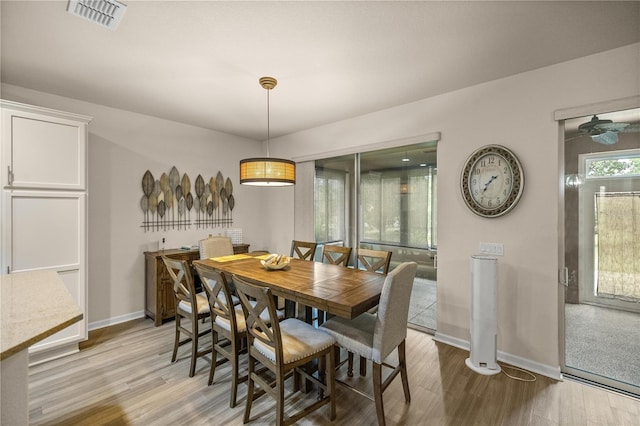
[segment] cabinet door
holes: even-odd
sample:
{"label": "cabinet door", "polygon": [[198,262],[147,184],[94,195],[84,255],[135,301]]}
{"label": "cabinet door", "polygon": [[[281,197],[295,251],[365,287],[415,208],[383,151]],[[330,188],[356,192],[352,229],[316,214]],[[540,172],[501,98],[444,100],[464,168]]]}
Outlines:
{"label": "cabinet door", "polygon": [[86,189],[86,146],[88,117],[85,121],[83,117],[35,107],[13,108],[4,101],[2,105],[2,136],[3,144],[2,159],[3,187],[20,188],[82,190]]}
{"label": "cabinet door", "polygon": [[12,273],[35,270],[53,270],[57,272],[71,295],[85,314],[85,318],[31,347],[29,352],[34,352],[54,346],[80,341],[87,338],[86,298],[86,199],[85,193],[40,191],[4,191],[3,235],[5,239],[3,253],[3,264],[7,265]]}

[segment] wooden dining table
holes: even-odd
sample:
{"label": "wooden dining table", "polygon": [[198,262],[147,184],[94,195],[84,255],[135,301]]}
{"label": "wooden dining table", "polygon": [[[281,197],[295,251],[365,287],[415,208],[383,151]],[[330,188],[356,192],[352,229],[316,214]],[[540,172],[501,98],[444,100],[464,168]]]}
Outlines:
{"label": "wooden dining table", "polygon": [[203,267],[214,269],[230,275],[236,275],[251,283],[269,287],[274,295],[307,307],[317,308],[331,315],[352,319],[365,312],[379,303],[385,276],[372,272],[330,264],[296,259],[291,259],[290,264],[281,270],[266,270],[260,262],[260,257],[244,254],[236,255],[193,261]]}

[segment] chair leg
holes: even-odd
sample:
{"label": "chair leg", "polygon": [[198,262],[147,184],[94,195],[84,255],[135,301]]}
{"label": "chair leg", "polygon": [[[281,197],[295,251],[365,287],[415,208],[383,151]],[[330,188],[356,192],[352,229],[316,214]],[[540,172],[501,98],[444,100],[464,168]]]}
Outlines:
{"label": "chair leg", "polygon": [[192,346],[191,361],[189,377],[193,377],[195,374],[196,361],[198,356],[199,335],[198,320],[196,315],[192,319],[192,340],[191,342]]}
{"label": "chair leg", "polygon": [[239,357],[239,350],[238,343],[235,339],[232,343],[232,358],[231,362],[232,374],[232,385],[231,392],[230,407],[234,408],[236,405],[238,381]]}
{"label": "chair leg", "polygon": [[360,359],[360,376],[364,377],[365,375],[366,377],[367,363],[367,359],[361,356]]}
{"label": "chair leg", "polygon": [[180,315],[177,311],[176,313],[175,320],[175,340],[173,352],[171,362],[175,362],[177,358],[177,353],[179,345],[180,331]]}
{"label": "chair leg", "polygon": [[280,370],[276,373],[279,377],[276,379],[275,394],[277,399],[276,404],[276,425],[281,426],[284,424],[284,375]]}
{"label": "chair leg", "polygon": [[217,361],[217,352],[215,348],[215,347],[217,343],[217,332],[212,328],[212,359],[209,376],[208,384],[209,386],[213,384],[213,381],[215,373]]}
{"label": "chair leg", "polygon": [[383,404],[382,385],[382,365],[375,362],[373,362],[373,369],[372,373],[373,379],[374,396],[377,416],[379,426],[385,426],[385,420]]}
{"label": "chair leg", "polygon": [[250,417],[250,413],[254,395],[254,384],[253,375],[255,362],[249,354],[248,361],[248,388],[247,399],[243,421],[245,424],[249,422]]}
{"label": "chair leg", "polygon": [[349,377],[353,377],[353,370],[354,356],[353,352],[348,352],[347,357],[348,355],[348,367],[347,376]]}
{"label": "chair leg", "polygon": [[[326,382],[326,363],[327,361],[326,356],[320,356],[318,359],[318,378],[321,380],[325,380],[325,384]],[[324,389],[320,386],[318,386],[318,400],[322,400],[324,397]]]}
{"label": "chair leg", "polygon": [[336,355],[336,351],[329,351],[329,365],[326,370],[325,383],[327,387],[327,392],[330,398],[330,420],[334,420],[336,417],[336,404],[335,381],[335,373]]}
{"label": "chair leg", "polygon": [[411,401],[408,380],[405,351],[405,341],[403,340],[398,347],[398,357],[401,368],[400,372],[404,391],[405,399],[407,403]]}

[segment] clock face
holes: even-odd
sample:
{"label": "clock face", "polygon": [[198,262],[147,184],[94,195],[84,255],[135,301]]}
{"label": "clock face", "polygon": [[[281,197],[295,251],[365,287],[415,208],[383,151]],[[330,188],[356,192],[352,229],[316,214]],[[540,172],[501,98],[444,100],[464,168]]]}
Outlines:
{"label": "clock face", "polygon": [[461,180],[462,191],[465,202],[474,213],[484,217],[495,217],[503,215],[512,209],[519,200],[522,193],[524,178],[522,168],[516,156],[506,148],[498,145],[488,145],[474,152],[467,160],[464,167]]}

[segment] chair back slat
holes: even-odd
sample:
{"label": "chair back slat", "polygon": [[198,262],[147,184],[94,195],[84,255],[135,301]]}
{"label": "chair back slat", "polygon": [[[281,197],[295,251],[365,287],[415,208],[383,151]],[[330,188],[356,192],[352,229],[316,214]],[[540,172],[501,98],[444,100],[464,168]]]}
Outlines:
{"label": "chair back slat", "polygon": [[406,338],[410,298],[417,267],[416,262],[404,262],[387,275],[383,286],[378,309],[378,319],[375,324],[373,347],[375,361],[380,363]]}
{"label": "chair back slat", "polygon": [[328,263],[345,266],[348,266],[352,251],[352,247],[345,247],[333,245],[323,245],[323,259],[327,261]]}
{"label": "chair back slat", "polygon": [[303,241],[293,240],[291,245],[290,256],[303,260],[313,261],[314,259],[317,246],[317,243],[313,242],[307,242]]}
{"label": "chair back slat", "polygon": [[385,275],[388,274],[392,253],[391,251],[374,250],[359,248],[357,251],[357,258],[359,262],[366,270],[381,273]]}

